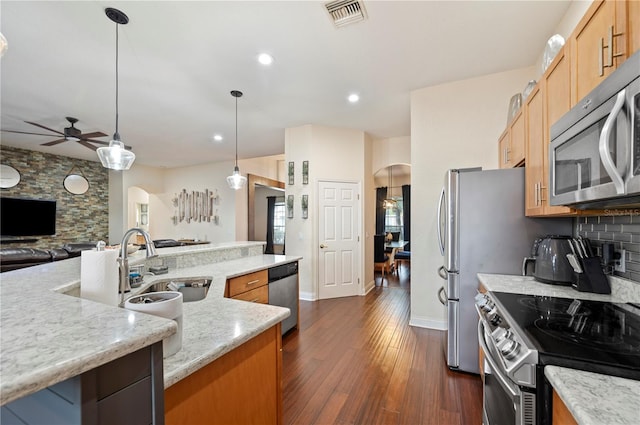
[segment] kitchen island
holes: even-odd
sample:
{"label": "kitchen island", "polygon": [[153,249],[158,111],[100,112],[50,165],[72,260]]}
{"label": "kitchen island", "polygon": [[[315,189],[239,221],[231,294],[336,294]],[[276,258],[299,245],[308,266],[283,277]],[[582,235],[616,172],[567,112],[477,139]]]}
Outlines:
{"label": "kitchen island", "polygon": [[[2,405],[91,370],[168,337],[176,331],[176,322],[78,298],[80,283],[80,257],[2,274],[0,287],[2,328],[0,362],[0,392]],[[265,331],[275,327],[289,315],[289,310],[281,307],[252,303],[224,298],[224,289],[227,278],[300,260],[294,256],[261,255],[263,243],[240,242],[158,249],[159,259],[145,259],[143,252],[130,255],[130,265],[161,261],[169,265],[169,273],[158,276],[145,276],[142,286],[132,291],[132,295],[141,292],[155,280],[188,276],[209,276],[213,279],[206,299],[183,304],[183,331],[182,350],[164,360],[164,389],[168,388],[244,344]]]}
{"label": "kitchen island", "polygon": [[[546,365],[543,373],[554,390],[553,425],[575,423],[587,425],[608,424],[629,425],[638,423],[637,410],[633,408],[640,403],[640,381],[551,365]],[[558,286],[541,283],[528,276],[520,276],[485,274],[478,274],[481,290],[565,298],[624,303],[629,302],[636,303],[640,302],[640,284],[616,277],[609,277],[612,293],[608,295],[580,292],[569,286]],[[568,412],[563,415],[557,413]]]}

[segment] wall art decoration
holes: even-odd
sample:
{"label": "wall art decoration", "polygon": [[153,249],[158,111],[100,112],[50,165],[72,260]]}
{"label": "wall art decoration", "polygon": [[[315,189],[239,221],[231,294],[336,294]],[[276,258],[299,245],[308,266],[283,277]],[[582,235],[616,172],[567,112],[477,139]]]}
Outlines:
{"label": "wall art decoration", "polygon": [[304,184],[308,184],[309,172],[309,161],[303,161],[302,170],[303,185]]}
{"label": "wall art decoration", "polygon": [[286,204],[287,208],[287,216],[288,218],[292,218],[294,217],[293,212],[294,199],[294,195],[288,195]]}
{"label": "wall art decoration", "polygon": [[294,175],[294,162],[289,162],[288,169],[288,184],[290,185],[294,185],[294,180],[295,182]]}
{"label": "wall art decoration", "polygon": [[301,208],[302,206],[302,217],[303,219],[307,219],[308,217],[308,195],[304,194],[306,195],[302,195]]}
{"label": "wall art decoration", "polygon": [[213,222],[218,225],[218,219],[217,208],[214,214],[214,205],[219,205],[219,196],[216,188],[215,192],[207,189],[203,192],[192,191],[188,192],[184,188],[180,193],[176,194],[172,200],[176,210],[176,214],[172,219],[174,224],[185,221],[189,224],[192,220],[195,222]]}

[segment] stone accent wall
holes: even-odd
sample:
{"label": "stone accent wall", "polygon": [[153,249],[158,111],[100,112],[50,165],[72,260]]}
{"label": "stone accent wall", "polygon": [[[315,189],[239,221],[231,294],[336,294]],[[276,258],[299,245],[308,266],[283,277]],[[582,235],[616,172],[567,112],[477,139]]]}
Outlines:
{"label": "stone accent wall", "polygon": [[[36,243],[1,243],[3,247],[57,248],[68,242],[108,241],[108,198],[109,188],[108,171],[100,163],[11,147],[1,146],[0,151],[0,163],[12,166],[20,172],[21,180],[17,186],[6,189],[0,189],[0,196],[36,199],[53,199],[57,201],[56,224],[56,236],[47,236],[23,237],[22,239],[37,239]],[[89,182],[89,188],[86,193],[79,195],[70,194],[63,186],[63,180],[75,165],[74,175],[82,172]]]}

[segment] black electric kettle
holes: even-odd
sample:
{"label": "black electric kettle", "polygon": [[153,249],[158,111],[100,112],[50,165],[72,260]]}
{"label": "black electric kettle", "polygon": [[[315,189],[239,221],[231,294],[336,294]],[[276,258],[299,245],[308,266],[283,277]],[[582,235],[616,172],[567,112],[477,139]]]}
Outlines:
{"label": "black electric kettle", "polygon": [[531,256],[523,259],[522,274],[526,275],[528,263],[532,262],[534,265],[533,275],[535,280],[545,283],[560,285],[571,285],[575,280],[575,273],[566,255],[573,253],[571,242],[572,236],[556,235],[547,235],[543,237],[536,239],[533,244]]}

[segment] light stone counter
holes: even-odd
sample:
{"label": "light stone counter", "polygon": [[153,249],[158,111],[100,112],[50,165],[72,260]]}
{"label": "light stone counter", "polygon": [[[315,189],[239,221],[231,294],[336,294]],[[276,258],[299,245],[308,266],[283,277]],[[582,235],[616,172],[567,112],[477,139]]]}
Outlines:
{"label": "light stone counter", "polygon": [[[85,300],[66,294],[79,291],[80,257],[2,273],[0,279],[0,405],[5,404],[87,371],[175,334],[176,326],[174,321]],[[133,296],[157,280],[171,277],[212,276],[213,281],[207,297],[203,300],[183,304],[183,342],[181,351],[164,360],[165,388],[176,382],[288,317],[289,309],[223,298],[226,277],[231,277],[299,260],[299,256],[255,255],[256,248],[261,253],[262,243],[241,243],[235,244],[216,244],[157,249],[161,258],[178,252],[186,258],[189,252],[201,252],[219,262],[194,267],[185,262],[182,268],[170,269],[170,273],[158,276],[146,276],[142,286],[133,291]],[[225,261],[228,249],[237,249],[239,255],[246,257]],[[144,250],[131,256],[131,264],[145,262]]]}
{"label": "light stone counter", "polygon": [[[635,424],[639,422],[637,408],[640,404],[640,381],[632,380],[555,366],[545,366],[544,371],[547,378],[576,420],[581,425],[610,425]],[[487,274],[478,274],[478,279],[488,291],[516,293],[567,298],[625,303],[629,302],[640,303],[640,284],[616,277],[609,277],[613,294],[607,295],[580,292],[568,286],[558,286],[541,283],[528,276],[522,276]]]}
{"label": "light stone counter", "polygon": [[601,301],[616,302],[631,302],[640,303],[640,284],[625,279],[614,277],[609,277],[611,285],[612,291],[611,295],[604,295],[578,291],[569,286],[550,285],[536,281],[533,277],[529,276],[486,274],[478,273],[479,282],[489,291],[498,292],[518,293],[545,296]]}
{"label": "light stone counter", "polygon": [[544,370],[547,378],[571,413],[576,421],[581,425],[634,425],[639,423],[640,389],[640,381],[554,366],[546,366]]}

